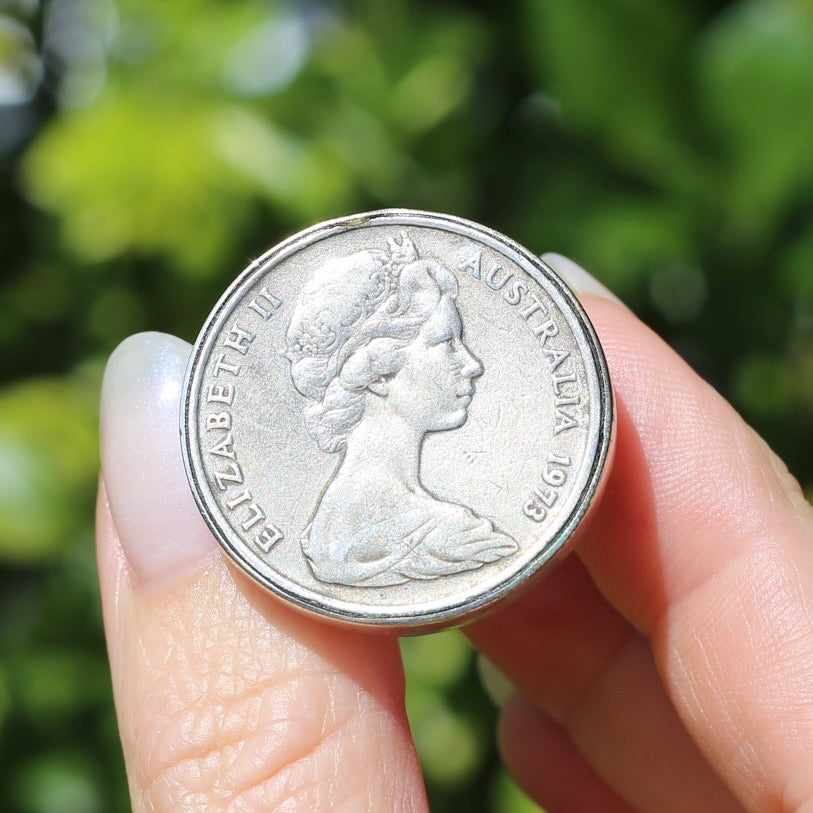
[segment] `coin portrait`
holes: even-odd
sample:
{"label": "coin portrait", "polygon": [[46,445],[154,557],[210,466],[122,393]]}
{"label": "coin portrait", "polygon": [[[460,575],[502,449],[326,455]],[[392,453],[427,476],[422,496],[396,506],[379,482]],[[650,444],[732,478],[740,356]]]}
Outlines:
{"label": "coin portrait", "polygon": [[437,260],[421,259],[407,233],[402,230],[399,243],[389,237],[387,250],[369,249],[326,261],[303,288],[287,331],[287,351],[294,387],[309,401],[304,413],[307,429],[323,451],[340,453],[342,461],[321,496],[302,538],[302,548],[317,579],[335,584],[385,586],[413,579],[429,579],[473,569],[517,551],[516,543],[466,507],[435,497],[420,480],[420,453],[426,433],[456,429],[464,424],[482,366],[463,341],[461,317],[454,303],[458,288],[455,276]]}
{"label": "coin portrait", "polygon": [[415,631],[467,620],[523,584],[560,553],[597,494],[612,439],[612,399],[603,356],[585,314],[561,281],[534,255],[496,232],[458,218],[406,210],[388,210],[322,223],[281,243],[250,265],[224,294],[201,332],[189,366],[181,425],[185,460],[191,485],[202,514],[230,557],[260,584],[300,608],[335,620]]}

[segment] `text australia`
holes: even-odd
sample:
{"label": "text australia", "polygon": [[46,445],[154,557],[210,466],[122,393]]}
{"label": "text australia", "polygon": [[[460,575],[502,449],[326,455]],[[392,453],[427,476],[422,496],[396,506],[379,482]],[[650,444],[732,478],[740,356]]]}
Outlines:
{"label": "text australia", "polygon": [[524,283],[511,272],[498,265],[487,269],[482,263],[482,251],[476,250],[457,265],[459,271],[481,281],[491,289],[501,293],[502,299],[509,305],[516,308],[520,317],[527,323],[532,333],[537,339],[548,364],[551,380],[555,418],[552,434],[556,435],[580,426],[578,407],[581,403],[574,364],[569,351],[556,346],[556,338],[559,334],[559,327],[549,306],[544,302]]}

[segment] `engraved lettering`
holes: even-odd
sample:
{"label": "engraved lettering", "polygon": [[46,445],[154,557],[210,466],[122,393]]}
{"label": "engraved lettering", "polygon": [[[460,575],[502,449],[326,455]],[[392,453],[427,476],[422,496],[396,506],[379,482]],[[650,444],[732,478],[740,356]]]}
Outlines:
{"label": "engraved lettering", "polygon": [[564,468],[560,467],[548,462],[548,464],[543,471],[541,476],[544,482],[549,486],[559,488],[566,482],[567,476]]}
{"label": "engraved lettering", "polygon": [[231,510],[233,510],[240,505],[251,500],[252,496],[249,490],[246,489],[234,498],[226,502],[226,506]]}
{"label": "engraved lettering", "polygon": [[243,484],[243,473],[237,461],[226,464],[226,471],[220,472],[214,472],[214,477],[218,487],[221,491],[225,491],[229,483]]}
{"label": "engraved lettering", "polygon": [[231,414],[225,411],[219,413],[211,414],[206,417],[206,431],[219,430],[229,430],[231,427]]}
{"label": "engraved lettering", "polygon": [[570,352],[566,350],[559,350],[547,347],[542,350],[548,361],[550,372],[555,372],[558,367],[570,356]]}
{"label": "engraved lettering", "polygon": [[579,426],[579,422],[570,416],[562,409],[558,408],[556,412],[556,422],[553,431],[554,436],[558,435],[562,432]]}
{"label": "engraved lettering", "polygon": [[265,553],[270,553],[271,549],[280,541],[284,538],[283,534],[277,526],[272,523],[267,523],[261,532],[257,535],[256,542],[260,549]]}
{"label": "engraved lettering", "polygon": [[210,454],[235,460],[236,456],[232,447],[233,443],[233,439],[231,431],[228,431],[219,442],[208,450]]}
{"label": "engraved lettering", "polygon": [[547,515],[547,511],[536,499],[532,498],[527,501],[523,507],[524,514],[537,523],[543,521]]}
{"label": "engraved lettering", "polygon": [[283,301],[269,292],[266,287],[263,287],[259,295],[249,302],[248,307],[261,316],[266,322],[281,306]]}
{"label": "engraved lettering", "polygon": [[522,283],[518,280],[515,279],[509,288],[504,291],[502,295],[505,302],[510,305],[515,306],[519,304],[524,293],[527,293],[529,289]]}
{"label": "engraved lettering", "polygon": [[[577,384],[576,374],[571,363],[571,351],[549,346],[549,341],[560,334],[557,308],[536,294],[501,265],[496,265],[489,269],[482,268],[483,257],[481,251],[475,251],[469,258],[459,264],[458,268],[465,273],[470,273],[473,278],[481,280],[492,290],[501,292],[502,299],[509,305],[518,307],[519,314],[537,339],[548,364],[548,369],[552,375],[551,387],[555,412],[553,434],[556,435],[581,425],[579,415],[571,413],[567,409],[581,404],[581,396],[567,390],[567,384]],[[526,515],[537,521],[543,520],[549,502],[556,499],[545,491],[545,497],[535,496],[523,509]]]}
{"label": "engraved lettering", "polygon": [[218,402],[232,405],[235,391],[233,384],[211,384],[208,389],[207,396],[207,402]]}
{"label": "engraved lettering", "polygon": [[[500,266],[496,266],[486,273],[485,281],[489,288],[496,291],[501,290],[511,278],[514,275],[510,272],[506,271]],[[497,275],[501,270],[503,274],[501,281],[497,282]]]}
{"label": "engraved lettering", "polygon": [[558,397],[562,395],[561,388],[563,384],[576,382],[576,374],[572,372],[564,375],[553,375],[552,377],[554,394]]}
{"label": "engraved lettering", "polygon": [[532,496],[526,502],[523,507],[523,513],[535,522],[542,522],[546,517],[549,509],[553,508],[559,497],[558,490],[564,486],[568,478],[568,468],[573,464],[570,457],[551,453],[547,457],[545,466],[540,475],[542,482],[534,487]]}
{"label": "engraved lettering", "polygon": [[255,334],[249,332],[244,330],[235,324],[235,326],[231,328],[227,337],[223,342],[224,346],[234,349],[243,355],[247,353],[251,342],[255,339]]}
{"label": "engraved lettering", "polygon": [[231,364],[225,361],[225,353],[221,353],[215,364],[212,375],[217,376],[221,371],[225,371],[235,376],[239,375],[241,369],[239,364]]}
{"label": "engraved lettering", "polygon": [[547,306],[534,294],[530,292],[529,297],[532,301],[531,305],[530,305],[520,312],[521,317],[527,321],[531,315],[539,311],[542,311],[543,315],[547,315]]}
{"label": "engraved lettering", "polygon": [[557,335],[559,331],[558,326],[551,317],[548,320],[532,328],[532,332],[537,336],[540,337],[540,343],[544,346],[548,338]]}
{"label": "engraved lettering", "polygon": [[470,258],[458,265],[459,270],[465,273],[467,272],[471,273],[472,277],[476,279],[481,279],[481,258],[482,256],[480,251],[475,251]]}
{"label": "engraved lettering", "polygon": [[564,466],[568,466],[572,465],[572,461],[569,455],[561,455],[554,453],[550,453],[547,458],[547,462]]}
{"label": "engraved lettering", "polygon": [[538,487],[534,488],[534,493],[538,500],[544,504],[548,508],[552,508],[558,498],[557,492],[551,488],[548,488],[543,490]]}
{"label": "engraved lettering", "polygon": [[247,531],[266,517],[263,511],[255,502],[252,502],[247,506],[250,513],[248,518],[243,522],[241,524],[243,531]]}

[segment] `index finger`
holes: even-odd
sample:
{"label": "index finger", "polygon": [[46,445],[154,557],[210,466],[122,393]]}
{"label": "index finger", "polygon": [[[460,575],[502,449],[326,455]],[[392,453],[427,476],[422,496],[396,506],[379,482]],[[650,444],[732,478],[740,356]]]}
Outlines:
{"label": "index finger", "polygon": [[190,346],[168,335],[142,334],[126,340],[112,355],[105,374],[102,401],[102,484],[98,506],[97,543],[102,602],[119,726],[135,811],[323,809],[419,811],[426,807],[423,783],[404,711],[402,670],[396,638],[323,625],[292,610],[254,586],[228,565],[196,509],[184,474],[177,425],[181,387]]}
{"label": "index finger", "polygon": [[712,765],[745,804],[761,809],[796,809],[813,795],[809,758],[813,745],[813,545],[813,513],[784,467],[734,410],[669,348],[626,309],[606,299],[586,296],[584,303],[603,343],[620,410],[615,462],[603,498],[578,546],[578,554],[604,597],[633,626],[650,640],[662,681],[688,731]]}

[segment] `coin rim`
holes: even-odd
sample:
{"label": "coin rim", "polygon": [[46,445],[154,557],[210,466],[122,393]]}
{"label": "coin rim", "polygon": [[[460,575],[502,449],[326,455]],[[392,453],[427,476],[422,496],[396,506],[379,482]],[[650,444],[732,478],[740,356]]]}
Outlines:
{"label": "coin rim", "polygon": [[[207,318],[195,342],[185,374],[180,413],[180,432],[184,466],[194,499],[207,525],[226,553],[243,571],[264,588],[311,614],[356,625],[393,628],[401,630],[434,628],[461,623],[485,611],[521,585],[529,583],[548,562],[565,554],[574,532],[595,502],[612,454],[615,422],[615,404],[605,357],[593,326],[579,301],[548,263],[515,241],[492,229],[461,217],[425,211],[398,208],[378,210],[320,222],[283,240],[250,263],[228,286]],[[302,596],[257,570],[239,549],[246,544],[224,518],[222,526],[218,519],[221,510],[212,496],[212,507],[206,497],[211,494],[197,438],[197,400],[211,349],[210,345],[225,309],[241,300],[240,291],[254,284],[256,275],[305,247],[338,233],[377,225],[416,226],[445,230],[460,235],[462,230],[488,239],[482,241],[501,251],[507,249],[528,261],[529,267],[520,267],[543,288],[552,284],[570,307],[586,341],[597,377],[600,413],[595,453],[589,474],[573,509],[549,543],[514,574],[489,589],[435,611],[404,612],[396,614],[344,609]],[[230,539],[232,533],[239,540],[239,546]]]}

